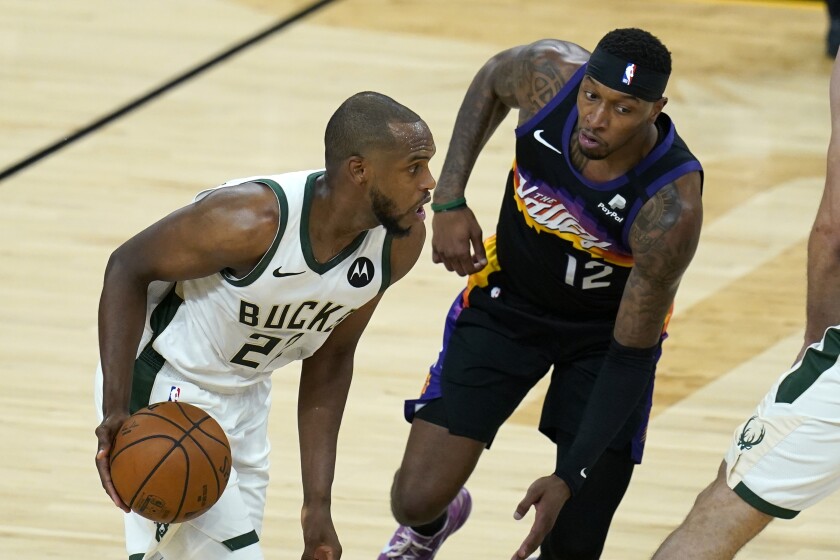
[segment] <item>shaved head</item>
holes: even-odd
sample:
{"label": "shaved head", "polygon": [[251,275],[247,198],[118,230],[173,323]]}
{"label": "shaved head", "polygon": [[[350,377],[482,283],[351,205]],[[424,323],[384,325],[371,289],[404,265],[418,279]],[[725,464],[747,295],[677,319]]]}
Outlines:
{"label": "shaved head", "polygon": [[367,91],[355,94],[342,103],[329,120],[325,133],[325,164],[328,172],[350,157],[356,156],[365,157],[371,152],[391,149],[398,141],[390,124],[410,124],[423,121],[416,113],[389,97],[379,93]]}

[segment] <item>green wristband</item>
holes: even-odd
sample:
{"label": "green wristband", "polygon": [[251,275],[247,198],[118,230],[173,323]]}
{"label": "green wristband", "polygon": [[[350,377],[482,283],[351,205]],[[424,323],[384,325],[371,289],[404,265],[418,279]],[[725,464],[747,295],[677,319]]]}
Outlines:
{"label": "green wristband", "polygon": [[465,197],[461,197],[445,203],[438,204],[432,203],[430,207],[433,212],[444,212],[464,207],[467,205]]}

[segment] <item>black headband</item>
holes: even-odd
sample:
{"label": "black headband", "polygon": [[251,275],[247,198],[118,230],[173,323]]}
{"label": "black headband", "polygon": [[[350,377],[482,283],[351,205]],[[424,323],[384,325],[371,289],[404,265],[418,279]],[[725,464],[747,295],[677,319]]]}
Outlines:
{"label": "black headband", "polygon": [[586,73],[588,75],[609,88],[632,95],[646,101],[657,101],[663,96],[669,75],[644,68],[616,56],[603,49],[596,47],[589,60]]}

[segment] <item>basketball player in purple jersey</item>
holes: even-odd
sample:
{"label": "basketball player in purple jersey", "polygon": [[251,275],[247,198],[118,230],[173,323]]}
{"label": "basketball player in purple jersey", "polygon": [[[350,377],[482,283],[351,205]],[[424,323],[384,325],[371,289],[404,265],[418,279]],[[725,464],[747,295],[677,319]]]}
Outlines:
{"label": "basketball player in purple jersey", "polygon": [[[657,38],[640,29],[619,29],[606,34],[591,54],[576,44],[548,39],[504,51],[491,58],[476,75],[461,107],[433,203],[433,259],[470,280],[458,296],[447,319],[443,350],[432,368],[421,398],[406,403],[406,416],[412,423],[404,458],[392,487],[392,509],[400,526],[378,559],[433,559],[444,539],[464,523],[472,505],[464,485],[499,428],[537,381],[552,369],[551,383],[543,405],[540,431],[557,443],[557,464],[532,484],[514,514],[519,520],[533,505],[537,511],[530,533],[512,557],[523,560],[541,546],[540,558],[546,560],[599,558],[613,514],[626,490],[635,464],[641,460],[657,360],[677,287],[696,250],[702,219],[702,169],[663,110],[667,100],[663,95],[671,70],[671,54]],[[495,235],[482,243],[482,231],[464,196],[465,187],[480,150],[510,109],[517,109],[516,158],[508,177]]]}

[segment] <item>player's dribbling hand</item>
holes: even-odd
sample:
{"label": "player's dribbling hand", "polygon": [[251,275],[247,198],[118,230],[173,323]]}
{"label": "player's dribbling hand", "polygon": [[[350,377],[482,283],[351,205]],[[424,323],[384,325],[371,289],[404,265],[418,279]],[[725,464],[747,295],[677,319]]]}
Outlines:
{"label": "player's dribbling hand", "polygon": [[524,560],[539,547],[552,528],[562,508],[571,494],[566,482],[553,474],[548,476],[537,479],[529,488],[524,499],[518,504],[514,516],[516,520],[522,519],[533,505],[536,512],[534,522],[528,535],[510,560]]}
{"label": "player's dribbling hand", "polygon": [[101,482],[103,488],[116,506],[127,513],[131,510],[122,500],[116,490],[111,480],[110,465],[110,454],[111,448],[114,438],[128,415],[126,414],[121,416],[112,416],[106,417],[100,425],[96,428],[95,433],[98,439],[98,446],[95,461]]}
{"label": "player's dribbling hand", "polygon": [[453,271],[462,276],[470,275],[481,270],[488,264],[482,238],[482,231],[475,216],[470,208],[464,207],[454,210],[435,213],[433,220],[432,258],[434,263],[442,263],[449,271]]}

